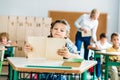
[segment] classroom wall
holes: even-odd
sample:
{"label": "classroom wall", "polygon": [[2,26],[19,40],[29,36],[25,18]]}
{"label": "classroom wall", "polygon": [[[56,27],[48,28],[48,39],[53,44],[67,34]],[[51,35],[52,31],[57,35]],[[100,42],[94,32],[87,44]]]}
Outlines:
{"label": "classroom wall", "polygon": [[[119,12],[118,16],[119,14],[118,26],[118,31],[120,34],[120,5],[119,6]],[[120,4],[120,1],[119,2],[118,4]]]}
{"label": "classroom wall", "polygon": [[0,15],[15,15],[22,16],[20,15],[25,16],[34,16],[47,17],[48,15],[48,11],[50,10],[54,10],[67,11],[84,12],[89,12],[92,10],[90,9],[96,8],[100,10],[100,12],[105,13],[109,14],[108,15],[108,27],[107,32],[109,36],[112,32],[115,32],[119,30],[118,23],[119,23],[118,21],[118,17],[119,19],[118,15],[120,11],[119,7],[120,7],[119,5],[120,1],[118,0],[98,0],[100,1],[96,0],[0,0]]}

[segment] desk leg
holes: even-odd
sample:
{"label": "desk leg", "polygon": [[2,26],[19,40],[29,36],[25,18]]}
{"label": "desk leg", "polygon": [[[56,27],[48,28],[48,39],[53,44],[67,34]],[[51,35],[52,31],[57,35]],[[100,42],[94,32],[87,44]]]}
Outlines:
{"label": "desk leg", "polygon": [[18,80],[18,74],[19,76],[18,71],[14,70],[14,73],[13,80]]}
{"label": "desk leg", "polygon": [[81,79],[82,80],[87,80],[87,71],[86,70],[83,74],[82,72]]}
{"label": "desk leg", "polygon": [[9,68],[8,72],[9,70],[8,76],[9,80],[12,80],[13,76],[13,71],[12,73],[13,70],[11,65],[9,63]]}
{"label": "desk leg", "polygon": [[105,61],[106,64],[105,67],[105,80],[108,80],[108,68],[109,56],[106,55],[105,58],[106,63]]}
{"label": "desk leg", "polygon": [[[96,64],[94,67],[93,79],[94,80],[95,80],[96,74]],[[96,51],[94,51],[94,60],[96,60],[96,55],[97,57]]]}
{"label": "desk leg", "polygon": [[93,79],[94,80],[95,80],[96,74],[96,64],[94,67]]}

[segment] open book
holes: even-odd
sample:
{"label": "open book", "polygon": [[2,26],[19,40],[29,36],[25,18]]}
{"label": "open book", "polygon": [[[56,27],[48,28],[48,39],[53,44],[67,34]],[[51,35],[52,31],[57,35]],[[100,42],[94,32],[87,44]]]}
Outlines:
{"label": "open book", "polygon": [[40,37],[28,37],[28,43],[33,47],[33,51],[29,53],[28,54],[28,58],[45,58],[49,59],[62,60],[63,58],[63,57],[57,54],[58,49],[60,49],[64,46],[65,46],[66,41],[64,40],[66,39],[54,38]]}

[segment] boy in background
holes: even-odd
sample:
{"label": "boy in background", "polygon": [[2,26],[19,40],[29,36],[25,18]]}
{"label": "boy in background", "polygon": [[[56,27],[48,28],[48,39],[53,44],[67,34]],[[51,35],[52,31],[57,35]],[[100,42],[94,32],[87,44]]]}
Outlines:
{"label": "boy in background", "polygon": [[11,41],[9,39],[9,34],[5,32],[1,32],[3,33],[0,33],[0,45],[4,45],[4,46],[12,44],[11,43]]}
{"label": "boy in background", "polygon": [[[111,47],[107,49],[106,48],[106,52],[120,52],[120,35],[117,33],[112,33],[111,37],[112,47]],[[110,66],[110,73],[112,76],[111,75],[111,80],[119,80],[118,75],[118,71],[116,66],[112,66],[111,68]],[[110,56],[110,60],[112,61],[116,61],[114,62],[119,61],[120,63],[120,56]]]}
{"label": "boy in background", "polygon": [[[105,50],[109,47],[111,47],[111,43],[110,45],[107,41],[107,37],[105,33],[101,33],[100,36],[100,40],[95,43],[92,44],[88,46],[88,49],[95,50]],[[96,57],[97,62],[96,69],[96,75],[98,79],[99,80],[100,80],[101,68],[101,60],[99,56],[97,59]]]}
{"label": "boy in background", "polygon": [[8,50],[5,51],[4,58],[12,56],[12,53],[11,55],[13,48],[8,46],[16,46],[17,44],[16,43],[9,40],[9,34],[7,32],[3,32],[1,33],[0,34],[0,45],[2,46],[6,46],[4,47]]}

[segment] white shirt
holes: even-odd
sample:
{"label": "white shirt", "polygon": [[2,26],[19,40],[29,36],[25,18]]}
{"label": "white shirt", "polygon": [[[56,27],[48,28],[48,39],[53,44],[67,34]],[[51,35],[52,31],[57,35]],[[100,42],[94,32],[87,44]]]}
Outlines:
{"label": "white shirt", "polygon": [[[111,45],[111,44],[106,41],[104,44],[100,44],[102,43],[99,41],[97,41],[96,44],[97,45],[99,46],[101,50],[105,50],[113,45]],[[91,46],[95,47],[95,43],[94,45]]]}
{"label": "white shirt", "polygon": [[90,15],[86,14],[85,14],[81,16],[75,21],[75,25],[78,29],[79,32],[80,30],[80,28],[83,27],[87,29],[88,30],[92,30],[92,37],[94,41],[97,41],[96,37],[96,33],[98,25],[98,20],[92,20],[90,19]]}
{"label": "white shirt", "polygon": [[111,43],[106,42],[102,45],[99,40],[97,43],[101,49],[105,50],[113,45],[109,44]]}

